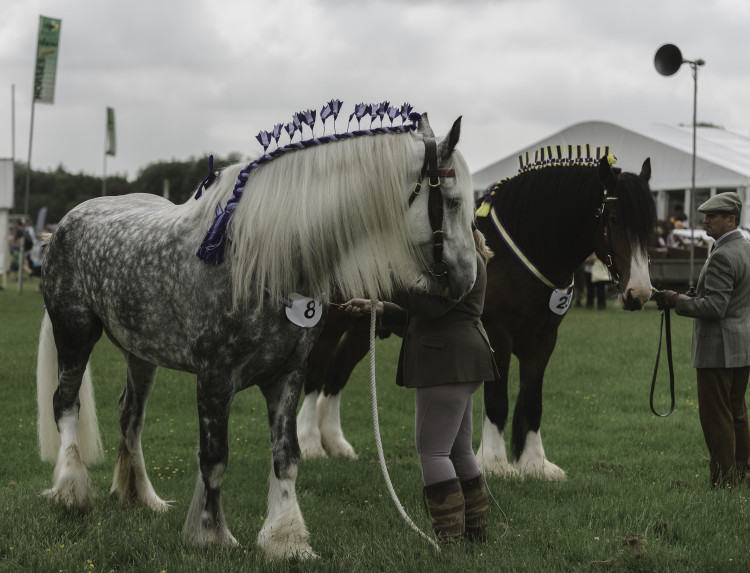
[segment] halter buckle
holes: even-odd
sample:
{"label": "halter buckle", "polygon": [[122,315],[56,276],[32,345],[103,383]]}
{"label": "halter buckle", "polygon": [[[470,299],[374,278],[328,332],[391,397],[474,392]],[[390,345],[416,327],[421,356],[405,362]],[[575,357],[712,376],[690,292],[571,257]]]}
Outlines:
{"label": "halter buckle", "polygon": [[[444,232],[441,228],[437,230],[433,231],[433,246],[442,246],[443,244],[443,240]],[[439,239],[438,235],[440,235]]]}
{"label": "halter buckle", "polygon": [[448,274],[448,269],[447,264],[443,259],[439,262],[435,262],[432,266],[431,270],[429,271],[432,276],[439,277],[444,276]]}

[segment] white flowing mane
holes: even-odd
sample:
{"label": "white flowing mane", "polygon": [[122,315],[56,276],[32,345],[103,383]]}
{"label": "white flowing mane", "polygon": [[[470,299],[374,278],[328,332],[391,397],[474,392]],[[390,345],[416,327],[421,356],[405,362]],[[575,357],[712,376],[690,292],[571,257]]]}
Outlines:
{"label": "white flowing mane", "polygon": [[[395,288],[415,282],[424,262],[414,240],[405,215],[407,194],[419,177],[423,158],[422,135],[413,132],[365,136],[316,146],[285,155],[252,171],[229,225],[230,244],[223,264],[232,264],[234,304],[240,306],[254,298],[261,305],[267,287],[272,301],[296,292],[310,296],[329,295],[335,287],[345,299],[354,296],[389,296]],[[212,213],[218,199],[225,205],[243,163],[223,169],[220,179],[206,191],[204,198]]]}

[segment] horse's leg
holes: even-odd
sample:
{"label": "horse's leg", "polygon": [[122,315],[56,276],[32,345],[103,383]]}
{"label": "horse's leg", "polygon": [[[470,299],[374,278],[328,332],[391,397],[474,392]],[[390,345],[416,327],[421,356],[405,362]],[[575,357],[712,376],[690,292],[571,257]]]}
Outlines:
{"label": "horse's leg", "polygon": [[336,345],[345,327],[341,327],[333,313],[329,313],[321,334],[307,359],[304,387],[305,395],[297,417],[297,436],[303,459],[324,458],[328,456],[322,444],[320,430],[318,426],[317,404],[325,381],[326,371]]}
{"label": "horse's leg", "polygon": [[354,459],[358,457],[353,448],[345,438],[341,427],[340,416],[341,393],[355,367],[369,351],[369,321],[364,319],[350,321],[350,325],[339,341],[330,360],[324,387],[317,404],[317,423],[320,430],[322,444],[328,454],[332,456],[342,456]]}
{"label": "horse's leg", "polygon": [[565,471],[546,459],[540,432],[542,412],[542,390],[544,373],[556,341],[557,331],[555,330],[531,355],[519,357],[520,390],[514,412],[511,445],[514,462],[521,476],[538,478],[551,481],[564,480],[566,476]]}
{"label": "horse's leg", "polygon": [[322,445],[321,438],[321,434],[317,422],[317,403],[319,399],[320,393],[319,389],[306,391],[297,418],[297,424],[298,440],[301,450],[301,455],[303,459],[323,458],[328,457]]}
{"label": "horse's leg", "polygon": [[157,496],[147,475],[141,444],[141,436],[145,418],[146,403],[153,388],[157,369],[156,365],[144,361],[127,352],[123,352],[127,365],[127,382],[119,400],[119,423],[122,436],[110,494],[116,494],[122,504],[140,501],[146,506],[155,511],[166,511],[169,507],[169,502],[164,501]]}
{"label": "horse's leg", "polygon": [[512,343],[506,335],[498,328],[494,328],[490,325],[485,325],[492,346],[496,351],[495,359],[500,375],[500,379],[497,383],[492,381],[484,383],[484,402],[486,413],[482,430],[481,442],[476,454],[479,465],[486,474],[508,477],[516,475],[515,467],[508,461],[505,442],[504,431],[508,415],[508,375],[511,355],[510,350]]}
{"label": "horse's leg", "polygon": [[198,408],[200,435],[199,458],[200,473],[183,530],[183,538],[188,542],[199,544],[213,543],[228,546],[239,545],[227,526],[222,507],[220,493],[221,484],[228,460],[228,422],[234,391],[231,382],[231,372],[203,372],[198,375]]}
{"label": "horse's leg", "polygon": [[77,308],[69,312],[64,311],[50,316],[54,329],[58,363],[58,386],[54,393],[53,402],[54,417],[60,436],[60,446],[53,475],[53,486],[42,493],[50,503],[76,510],[87,510],[92,506],[94,494],[91,481],[81,456],[78,438],[78,425],[80,405],[79,392],[90,355],[103,330],[102,324],[95,316],[87,314]]}
{"label": "horse's leg", "polygon": [[296,497],[295,484],[299,466],[300,452],[296,431],[295,411],[304,378],[304,371],[298,370],[286,375],[275,383],[261,387],[267,403],[272,445],[272,465],[269,478],[270,482],[267,513],[263,526],[257,538],[257,543],[269,558],[282,558],[294,556],[301,558],[317,557],[308,543],[309,536]]}

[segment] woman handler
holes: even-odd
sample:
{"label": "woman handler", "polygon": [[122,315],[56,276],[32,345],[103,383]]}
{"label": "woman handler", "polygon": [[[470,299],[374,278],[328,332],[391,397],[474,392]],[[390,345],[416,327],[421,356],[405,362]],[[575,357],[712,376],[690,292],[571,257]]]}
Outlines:
{"label": "woman handler", "polygon": [[[465,537],[472,541],[487,541],[487,512],[489,505],[488,495],[472,446],[472,395],[484,381],[493,381],[500,378],[481,319],[486,287],[486,263],[493,253],[486,247],[483,235],[475,228],[474,235],[477,252],[477,278],[472,290],[459,301],[413,291],[398,294],[392,302],[378,302],[376,308],[385,328],[406,328],[398,362],[397,385],[416,389],[415,406],[415,440],[423,475],[424,493],[437,537],[442,542],[457,541]],[[370,302],[365,299],[352,299],[342,306],[349,312],[357,315],[371,312]]]}

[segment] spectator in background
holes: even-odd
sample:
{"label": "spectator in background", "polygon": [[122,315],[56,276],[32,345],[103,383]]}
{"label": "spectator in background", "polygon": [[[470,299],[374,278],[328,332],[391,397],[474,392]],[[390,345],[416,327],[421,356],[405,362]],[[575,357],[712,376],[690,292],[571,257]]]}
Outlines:
{"label": "spectator in background", "polygon": [[598,310],[606,310],[606,292],[607,284],[610,280],[609,272],[604,264],[597,257],[593,252],[586,260],[584,264],[590,267],[590,272],[586,275],[587,279],[587,299],[586,308],[591,309],[594,307],[594,302],[596,298]]}
{"label": "spectator in background", "polygon": [[24,239],[24,226],[22,220],[16,220],[15,225],[14,239],[13,246],[20,247]]}
{"label": "spectator in background", "polygon": [[24,227],[24,251],[28,254],[36,243],[36,238],[32,220],[27,218],[25,229]]}
{"label": "spectator in background", "polygon": [[682,204],[676,204],[674,208],[673,216],[670,218],[670,222],[674,225],[674,228],[682,229],[688,227],[688,218],[685,212]]}
{"label": "spectator in background", "polygon": [[679,235],[675,235],[673,231],[675,227],[671,222],[667,221],[664,225],[664,239],[666,247],[675,248],[687,248],[683,240]]}

